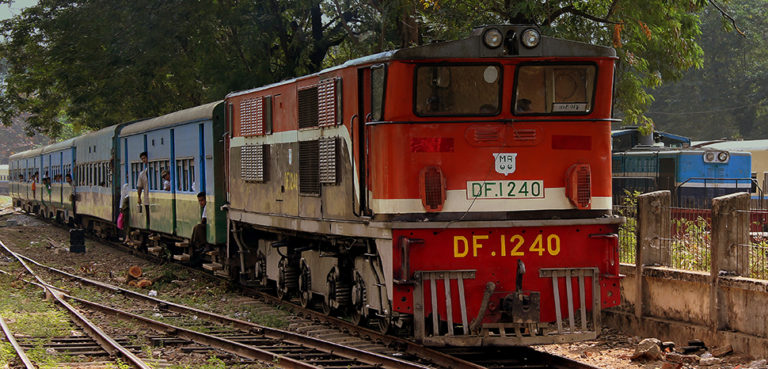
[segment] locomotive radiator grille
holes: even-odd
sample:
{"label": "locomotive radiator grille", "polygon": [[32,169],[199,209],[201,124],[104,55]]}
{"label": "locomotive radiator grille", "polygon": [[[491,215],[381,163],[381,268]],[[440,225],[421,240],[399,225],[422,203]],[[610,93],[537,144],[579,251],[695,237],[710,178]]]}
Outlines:
{"label": "locomotive radiator grille", "polygon": [[[579,298],[581,329],[582,333],[588,331],[586,310],[586,291],[585,280],[588,276],[592,281],[592,321],[595,334],[599,333],[601,305],[600,300],[601,292],[600,294],[599,272],[598,268],[550,268],[546,269],[540,269],[539,274],[543,278],[551,278],[552,282],[555,306],[557,334],[577,333],[575,320],[573,288],[573,278],[576,278],[579,286]],[[569,326],[568,332],[563,330],[563,319],[561,311],[560,290],[560,279],[564,279],[565,283]]]}
{"label": "locomotive radiator grille", "polygon": [[437,313],[438,309],[437,289],[440,288],[437,281],[442,280],[445,297],[447,325],[447,336],[454,336],[453,308],[452,303],[452,278],[457,281],[457,290],[460,303],[461,319],[462,327],[466,334],[469,324],[465,299],[464,279],[475,279],[475,270],[452,270],[450,271],[418,271],[414,273],[416,284],[414,291],[414,334],[417,339],[424,339],[426,336],[426,326],[424,306],[424,292],[423,283],[429,280],[430,288],[430,299],[433,313],[432,318],[433,336],[440,336],[440,329],[439,318]]}

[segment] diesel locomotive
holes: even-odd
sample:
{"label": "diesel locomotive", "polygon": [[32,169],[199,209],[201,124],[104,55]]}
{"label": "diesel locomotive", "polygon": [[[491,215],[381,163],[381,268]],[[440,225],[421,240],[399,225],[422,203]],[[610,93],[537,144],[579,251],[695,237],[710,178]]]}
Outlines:
{"label": "diesel locomotive", "polygon": [[[193,195],[206,192],[207,244],[202,267],[249,285],[270,288],[279,296],[388,331],[402,332],[427,345],[523,345],[590,339],[599,334],[601,309],[620,304],[617,230],[622,219],[611,214],[611,113],[616,53],[610,48],[543,36],[536,27],[523,25],[478,27],[468,38],[381,53],[353,60],[321,72],[249,90],[231,93],[221,101],[147,120],[109,127],[92,143],[98,132],[52,148],[15,154],[11,159],[12,176],[22,174],[11,186],[15,204],[35,213],[113,234],[119,214],[120,187],[130,187],[130,238],[136,247],[184,261],[195,259],[189,241],[192,226],[201,220]],[[65,181],[55,182],[49,199],[27,179],[35,172],[71,173],[75,181],[71,196],[64,195]],[[137,213],[136,177],[147,167],[149,174],[149,216]],[[170,173],[170,191],[161,181],[163,171]],[[97,201],[87,200],[92,192],[110,197]],[[148,152],[148,163],[139,160],[139,152]]]}

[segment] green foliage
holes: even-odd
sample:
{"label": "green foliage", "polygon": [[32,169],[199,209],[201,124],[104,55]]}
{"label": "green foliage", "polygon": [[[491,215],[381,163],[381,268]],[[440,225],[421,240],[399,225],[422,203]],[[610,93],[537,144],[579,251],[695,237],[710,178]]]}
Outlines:
{"label": "green foliage", "polygon": [[621,198],[620,203],[616,206],[616,210],[617,215],[624,217],[625,221],[619,228],[618,237],[619,235],[619,255],[620,263],[634,264],[636,261],[637,239],[637,198],[641,193],[638,191],[630,191],[625,189],[624,194]]}
{"label": "green foliage", "polygon": [[671,267],[679,269],[697,271],[710,271],[711,243],[710,234],[711,226],[705,218],[698,216],[695,220],[691,220],[683,218],[676,219],[672,219],[673,229],[671,248]]}

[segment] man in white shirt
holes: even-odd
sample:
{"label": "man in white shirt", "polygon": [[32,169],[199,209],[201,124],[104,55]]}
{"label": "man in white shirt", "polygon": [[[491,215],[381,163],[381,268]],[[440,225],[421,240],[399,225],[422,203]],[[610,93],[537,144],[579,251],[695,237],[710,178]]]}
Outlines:
{"label": "man in white shirt", "polygon": [[141,160],[143,166],[143,170],[139,174],[137,186],[138,196],[138,211],[141,212],[142,210],[142,203],[144,206],[146,222],[146,227],[149,228],[150,221],[149,210],[149,195],[148,172],[148,159],[147,152],[142,152],[139,156]]}

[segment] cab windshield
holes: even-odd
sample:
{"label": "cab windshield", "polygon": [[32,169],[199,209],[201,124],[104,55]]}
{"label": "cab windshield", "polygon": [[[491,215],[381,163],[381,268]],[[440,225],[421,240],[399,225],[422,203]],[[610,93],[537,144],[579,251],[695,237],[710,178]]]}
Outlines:
{"label": "cab windshield", "polygon": [[501,69],[499,65],[478,64],[468,65],[446,65],[442,64],[418,66],[415,72],[415,94],[414,109],[416,114],[420,116],[488,116],[497,115],[500,111],[501,81]]}
{"label": "cab windshield", "polygon": [[516,82],[516,97],[513,103],[513,110],[517,115],[530,114],[585,114],[592,111],[596,69],[594,65],[523,65],[518,68]]}

